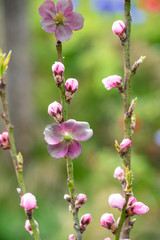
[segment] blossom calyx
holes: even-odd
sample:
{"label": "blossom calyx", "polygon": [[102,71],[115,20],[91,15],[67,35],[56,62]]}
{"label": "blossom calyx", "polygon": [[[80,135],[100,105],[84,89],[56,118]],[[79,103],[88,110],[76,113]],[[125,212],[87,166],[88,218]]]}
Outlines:
{"label": "blossom calyx", "polygon": [[123,208],[126,202],[124,198],[119,194],[118,193],[116,194],[112,194],[110,195],[108,200],[109,204],[112,208],[116,208],[120,210]]}
{"label": "blossom calyx", "polygon": [[4,149],[9,149],[10,147],[9,136],[8,132],[2,132],[2,134],[0,134],[0,147]]}
{"label": "blossom calyx", "polygon": [[21,201],[20,206],[21,206],[26,210],[32,210],[36,208],[37,208],[37,204],[36,206],[37,202],[35,196],[31,193],[26,193],[21,197]]}
{"label": "blossom calyx", "polygon": [[114,234],[116,233],[117,227],[117,223],[116,223],[114,218],[113,215],[113,214],[106,213],[102,215],[100,220],[101,226],[105,227],[106,228]]}
{"label": "blossom calyx", "polygon": [[56,101],[55,101],[48,106],[48,110],[49,116],[50,114],[53,118],[54,116],[54,119],[60,123],[62,122],[63,118],[62,109],[62,105]]}
{"label": "blossom calyx", "polygon": [[76,197],[75,205],[75,208],[80,208],[84,205],[87,200],[87,198],[85,194],[81,193],[77,195],[79,196]]}

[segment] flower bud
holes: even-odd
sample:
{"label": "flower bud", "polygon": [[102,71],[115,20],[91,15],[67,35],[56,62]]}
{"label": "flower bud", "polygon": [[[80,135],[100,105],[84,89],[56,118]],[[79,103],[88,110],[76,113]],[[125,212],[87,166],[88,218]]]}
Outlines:
{"label": "flower bud", "polygon": [[9,136],[8,132],[2,132],[4,133],[0,134],[0,147],[4,149],[8,149],[10,146],[9,140]]}
{"label": "flower bud", "polygon": [[108,237],[103,240],[112,240]]}
{"label": "flower bud", "polygon": [[[25,228],[32,236],[33,234],[33,230],[32,232],[31,226],[29,220],[26,220],[25,224]],[[37,230],[39,233],[38,224],[36,220],[34,220]]]}
{"label": "flower bud", "polygon": [[56,121],[61,122],[62,122],[63,118],[62,113],[62,108],[61,104],[60,104],[56,101],[55,101],[48,106],[48,111],[49,115],[50,115],[55,118]]}
{"label": "flower bud", "polygon": [[64,199],[70,203],[71,202],[71,198],[70,195],[66,194],[64,195]]}
{"label": "flower bud", "polygon": [[141,202],[137,202],[137,201],[134,197],[130,197],[128,201],[127,207],[126,211],[128,216],[132,216],[136,214],[137,215],[142,215],[148,212],[149,211],[149,207],[144,204]]}
{"label": "flower bud", "polygon": [[84,205],[87,200],[87,198],[85,194],[80,194],[82,193],[78,194],[78,195],[75,202],[75,206],[76,208],[80,208]]}
{"label": "flower bud", "polygon": [[65,69],[64,65],[60,62],[54,62],[56,63],[52,65],[52,69],[54,78],[56,83],[57,88],[58,87],[62,84],[63,80],[63,74]]}
{"label": "flower bud", "polygon": [[34,195],[30,193],[28,193],[24,194],[21,198],[21,201],[20,206],[21,206],[26,210],[31,210],[37,208],[36,201],[36,199]]}
{"label": "flower bud", "polygon": [[91,214],[84,214],[81,218],[81,219],[80,221],[81,225],[86,225],[90,224],[91,220],[92,222]]}
{"label": "flower bud", "polygon": [[100,221],[101,222],[101,226],[105,227],[106,228],[112,232],[113,233],[115,233],[117,229],[117,225],[113,216],[113,214],[106,213],[102,215]]}
{"label": "flower bud", "polygon": [[109,197],[108,201],[110,206],[113,208],[118,208],[120,210],[123,208],[126,202],[124,198],[119,194],[111,194]]}
{"label": "flower bud", "polygon": [[123,140],[120,145],[120,146],[122,149],[126,149],[130,147],[132,143],[131,140],[126,138],[127,139],[123,139]]}
{"label": "flower bud", "polygon": [[114,178],[118,179],[121,183],[122,182],[125,180],[124,175],[124,170],[120,168],[122,167],[117,167],[114,172]]}
{"label": "flower bud", "polygon": [[59,75],[62,76],[64,72],[65,68],[63,64],[60,62],[55,62],[52,66],[53,75],[55,76]]}
{"label": "flower bud", "polygon": [[67,102],[71,102],[69,101],[73,98],[74,94],[73,96],[74,92],[78,89],[78,82],[77,80],[73,78],[69,78],[65,83],[66,94],[65,92],[66,100]]}
{"label": "flower bud", "polygon": [[125,25],[123,21],[119,20],[118,20],[114,22],[112,26],[112,30],[114,34],[119,35],[120,35],[124,32],[125,28]]}
{"label": "flower bud", "polygon": [[69,240],[75,240],[74,234],[70,234],[69,236]]}
{"label": "flower bud", "polygon": [[102,82],[107,90],[109,90],[115,87],[118,88],[122,88],[122,78],[120,76],[114,75],[112,75],[108,77],[103,79]]}

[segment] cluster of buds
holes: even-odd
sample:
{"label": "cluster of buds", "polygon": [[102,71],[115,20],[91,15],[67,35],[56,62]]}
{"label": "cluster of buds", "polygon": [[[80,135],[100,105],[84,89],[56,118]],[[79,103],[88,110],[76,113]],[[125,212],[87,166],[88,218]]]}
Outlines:
{"label": "cluster of buds", "polygon": [[0,147],[4,149],[9,149],[10,147],[9,136],[8,132],[2,132],[2,134],[0,134]]}
{"label": "cluster of buds", "polygon": [[[116,208],[120,211],[125,208],[125,213],[127,218],[128,217],[136,215],[142,215],[148,212],[149,210],[148,206],[147,206],[141,202],[137,202],[137,201],[134,197],[130,197],[127,203],[126,201],[127,200],[118,193],[116,193],[110,195],[108,200],[109,204],[112,208]],[[103,214],[100,221],[102,226],[106,228],[114,234],[116,234],[117,229],[119,224],[120,218],[118,218],[117,223],[115,220],[112,213],[106,213],[104,214]],[[125,171],[119,167],[117,167],[114,172],[114,177],[117,179],[121,182],[122,186],[126,184],[127,180],[125,176],[126,174],[126,168]],[[130,221],[130,227],[132,227],[135,221],[135,219],[134,219]]]}
{"label": "cluster of buds", "polygon": [[64,84],[65,90],[65,94],[66,102],[69,103],[70,103],[70,101],[73,97],[75,92],[78,88],[78,82],[77,80],[73,78],[69,78],[65,83],[63,74],[65,69],[64,65],[60,62],[55,62],[52,66],[53,75],[56,83],[57,88],[58,87],[60,87],[63,82]]}
{"label": "cluster of buds", "polygon": [[[25,224],[25,228],[32,236],[33,234],[33,233],[30,223],[30,219],[32,219],[32,211],[37,208],[37,201],[35,197],[32,193],[25,193],[21,198],[20,206],[22,206],[25,210],[28,217],[28,220],[26,220]],[[39,232],[38,225],[38,223],[34,220],[38,233]]]}

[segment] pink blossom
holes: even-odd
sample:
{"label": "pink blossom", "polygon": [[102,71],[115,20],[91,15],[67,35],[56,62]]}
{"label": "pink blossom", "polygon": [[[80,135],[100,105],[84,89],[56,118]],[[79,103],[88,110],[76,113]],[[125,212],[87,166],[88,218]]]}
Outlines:
{"label": "pink blossom", "polygon": [[58,159],[63,157],[67,156],[72,159],[76,158],[81,154],[82,150],[81,145],[78,141],[86,141],[91,138],[93,134],[93,130],[92,130],[87,122],[79,122],[72,119],[65,121],[64,123],[63,121],[60,125],[55,123],[52,124],[47,126],[44,131],[45,139],[45,140],[48,144],[48,145],[47,149],[51,156]]}
{"label": "pink blossom", "polygon": [[47,0],[40,6],[39,11],[39,13],[41,17],[42,17],[40,21],[42,28],[45,32],[51,33],[55,32],[55,36],[57,40],[62,41],[66,41],[70,39],[73,33],[72,30],[76,31],[82,29],[84,20],[83,16],[79,13],[73,12],[73,5],[71,0],[58,0],[56,6],[55,5],[51,0]]}
{"label": "pink blossom", "polygon": [[125,149],[131,146],[132,143],[131,140],[126,138],[125,140],[124,138],[120,145],[121,148]]}
{"label": "pink blossom", "polygon": [[36,201],[36,199],[34,195],[30,193],[28,193],[24,194],[21,198],[21,202],[20,205],[26,210],[31,210],[37,208]]}
{"label": "pink blossom", "polygon": [[[33,234],[33,230],[32,232],[31,226],[29,220],[26,220],[25,224],[25,228],[32,236]],[[34,220],[37,230],[39,233],[38,224],[36,220]]]}
{"label": "pink blossom", "polygon": [[64,72],[65,68],[63,64],[60,62],[55,62],[52,66],[53,75],[55,76],[58,75],[62,76]]}
{"label": "pink blossom", "polygon": [[121,167],[117,167],[114,172],[114,178],[118,179],[120,182],[124,181],[124,171]]}
{"label": "pink blossom", "polygon": [[117,224],[115,222],[115,218],[114,220],[113,214],[106,213],[102,215],[100,220],[101,226],[102,226],[114,232],[116,230],[117,226],[116,227]]}
{"label": "pink blossom", "polygon": [[122,80],[123,79],[119,76],[115,75],[112,75],[108,77],[103,79],[102,82],[107,90],[109,90],[115,87],[117,88],[121,86]]}
{"label": "pink blossom", "polygon": [[87,200],[87,198],[85,194],[82,193],[78,194],[78,195],[75,202],[75,206],[76,208],[80,208],[84,205]]}
{"label": "pink blossom", "polygon": [[59,122],[62,122],[63,117],[62,114],[62,108],[61,104],[56,101],[55,101],[48,106],[48,111],[49,115],[53,116],[55,119],[56,120]]}
{"label": "pink blossom", "polygon": [[123,33],[125,29],[125,25],[123,21],[119,20],[118,20],[114,22],[112,26],[112,29],[113,33],[119,35]]}
{"label": "pink blossom", "polygon": [[75,240],[74,234],[70,234],[69,236],[69,240]]}
{"label": "pink blossom", "polygon": [[81,218],[80,222],[82,226],[88,226],[86,225],[90,224],[91,220],[92,222],[91,214],[84,214]]}
{"label": "pink blossom", "polygon": [[110,206],[113,208],[115,208],[122,209],[124,206],[126,202],[124,198],[119,194],[111,194],[109,197],[108,201]]}
{"label": "pink blossom", "polygon": [[78,89],[78,81],[77,80],[73,78],[69,78],[65,83],[65,87],[66,91],[73,93]]}
{"label": "pink blossom", "polygon": [[2,134],[0,134],[0,147],[4,149],[8,149],[10,147],[9,136],[8,132],[2,132]]}
{"label": "pink blossom", "polygon": [[138,215],[142,215],[148,212],[149,211],[149,207],[147,206],[141,202],[137,202],[136,198],[132,197],[130,197],[127,204],[127,213],[129,216],[133,216],[134,214]]}
{"label": "pink blossom", "polygon": [[103,240],[112,240],[108,237]]}

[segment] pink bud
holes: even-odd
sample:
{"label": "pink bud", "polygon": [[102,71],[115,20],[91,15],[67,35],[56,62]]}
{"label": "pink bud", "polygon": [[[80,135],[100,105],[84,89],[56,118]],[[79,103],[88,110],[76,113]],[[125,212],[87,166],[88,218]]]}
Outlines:
{"label": "pink bud", "polygon": [[122,167],[117,167],[114,172],[114,178],[118,179],[120,182],[124,181],[124,170],[120,168]]}
{"label": "pink bud", "polygon": [[112,240],[108,237],[103,240]]}
{"label": "pink bud", "polygon": [[78,81],[77,80],[73,78],[69,78],[65,83],[65,87],[66,91],[71,92],[73,94],[78,88]]}
{"label": "pink bud", "polygon": [[127,208],[129,206],[131,206],[135,203],[137,202],[136,198],[132,197],[130,197],[127,204]]}
{"label": "pink bud", "polygon": [[124,198],[119,194],[111,194],[109,197],[108,201],[110,206],[113,208],[117,208],[121,210],[124,206],[126,202]]}
{"label": "pink bud", "polygon": [[86,225],[90,224],[91,220],[92,222],[91,214],[84,214],[81,218],[80,222],[82,226],[83,225],[88,226]]}
{"label": "pink bud", "polygon": [[76,208],[80,208],[84,205],[87,200],[87,199],[86,195],[82,193],[81,195],[81,193],[79,194],[78,195],[75,202],[75,206]]}
{"label": "pink bud", "polygon": [[62,76],[64,72],[65,68],[63,64],[60,62],[55,62],[52,66],[53,75],[55,76],[58,75]]}
{"label": "pink bud", "polygon": [[[32,232],[31,226],[29,220],[26,220],[25,224],[25,228],[32,236],[33,234],[33,230]],[[34,220],[37,230],[39,233],[38,224],[36,220]]]}
{"label": "pink bud", "polygon": [[70,234],[72,235],[69,235],[69,240],[75,240],[74,234]]}
{"label": "pink bud", "polygon": [[137,215],[142,215],[148,212],[149,211],[149,207],[144,204],[141,202],[135,202],[132,206],[131,208],[133,213]]}
{"label": "pink bud", "polygon": [[108,229],[114,233],[115,232],[117,228],[117,224],[115,222],[115,218],[114,220],[113,214],[106,213],[102,215],[101,218],[100,223],[101,221],[101,226],[102,226]]}
{"label": "pink bud", "polygon": [[115,87],[117,88],[121,86],[122,80],[123,79],[119,76],[115,75],[112,75],[108,77],[103,79],[102,82],[107,90],[109,90]]}
{"label": "pink bud", "polygon": [[21,206],[26,210],[31,210],[37,208],[36,203],[36,199],[34,195],[30,193],[28,193],[24,194],[21,198],[21,201],[20,206]]}
{"label": "pink bud", "polygon": [[62,116],[62,108],[61,104],[60,104],[56,101],[55,101],[49,105],[48,108],[48,113],[55,118],[55,120],[59,121],[57,122],[62,122],[63,117]]}
{"label": "pink bud", "polygon": [[9,140],[9,136],[8,132],[2,132],[4,133],[0,134],[0,147],[4,149],[8,149],[10,146]]}
{"label": "pink bud", "polygon": [[112,29],[113,33],[119,35],[123,33],[125,29],[125,25],[123,21],[119,20],[118,20],[114,22],[112,26]]}
{"label": "pink bud", "polygon": [[121,148],[125,149],[131,146],[132,143],[130,139],[123,139],[123,140],[120,145]]}

